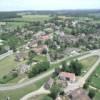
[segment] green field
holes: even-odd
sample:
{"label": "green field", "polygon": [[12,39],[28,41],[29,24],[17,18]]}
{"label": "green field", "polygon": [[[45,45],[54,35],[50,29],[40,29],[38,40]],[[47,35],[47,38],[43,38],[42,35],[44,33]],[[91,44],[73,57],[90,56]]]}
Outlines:
{"label": "green field", "polygon": [[26,22],[39,21],[49,20],[51,18],[47,15],[23,15],[22,18],[17,18],[7,19],[10,20],[17,21]]}
{"label": "green field", "polygon": [[38,62],[47,61],[47,57],[44,55],[45,56],[41,55],[38,55],[36,56],[32,59]]}
{"label": "green field", "polygon": [[2,60],[0,60],[0,77],[1,77],[6,74],[18,65],[22,63],[21,62],[17,62],[13,59],[15,59],[14,56],[15,55],[11,55]]}
{"label": "green field", "polygon": [[47,95],[39,95],[33,98],[28,99],[30,100],[44,100],[44,97]]}
{"label": "green field", "polygon": [[[97,62],[98,56],[90,56],[92,57],[88,57],[84,59],[80,60],[80,64],[81,62],[83,66],[83,73],[84,71],[87,72],[91,67],[91,65],[92,67],[94,63],[95,65],[96,60]],[[82,73],[82,75],[83,75],[83,74]]]}
{"label": "green field", "polygon": [[99,65],[93,74],[90,78],[91,82],[90,85],[91,85],[96,88],[99,89],[100,89],[100,65]]}
{"label": "green field", "polygon": [[36,83],[26,86],[26,87],[14,90],[1,92],[0,90],[0,100],[6,100],[6,99],[9,95],[10,99],[11,100],[20,100],[20,98],[21,98],[27,94],[40,88],[43,84],[48,78],[47,76],[46,78],[45,78],[41,80],[36,82]]}
{"label": "green field", "polygon": [[15,29],[17,27],[22,27],[27,24],[30,24],[26,22],[7,22],[7,23],[6,27],[9,28]]}
{"label": "green field", "polygon": [[97,92],[93,100],[100,100],[100,91],[98,92]]}

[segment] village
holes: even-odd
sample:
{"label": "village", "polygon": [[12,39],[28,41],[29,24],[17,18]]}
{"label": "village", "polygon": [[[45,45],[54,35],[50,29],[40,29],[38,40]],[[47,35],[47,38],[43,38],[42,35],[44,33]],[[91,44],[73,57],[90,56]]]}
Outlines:
{"label": "village", "polygon": [[[92,85],[89,85],[87,80],[88,80],[90,76],[100,62],[99,60],[100,54],[99,55],[100,41],[100,37],[99,30],[100,24],[98,24],[90,23],[95,20],[91,17],[87,17],[78,19],[78,17],[68,18],[64,16],[63,17],[59,16],[49,16],[51,17],[47,20],[42,21],[44,22],[37,21],[27,22],[23,22],[24,25],[15,27],[12,25],[13,26],[8,25],[11,24],[10,20],[13,21],[13,18],[9,20],[7,18],[7,23],[6,21],[0,22],[0,65],[1,69],[0,70],[4,70],[3,75],[1,72],[0,79],[0,85],[18,84],[19,85],[29,81],[29,82],[36,77],[37,77],[41,76],[47,72],[52,71],[47,75],[45,80],[41,85],[44,90],[47,94],[44,96],[43,100],[92,100],[95,96],[96,92],[97,89],[93,89]],[[20,100],[41,100],[43,99],[34,99],[38,96],[41,96],[38,92],[35,96],[34,94],[35,90],[33,91],[33,95],[27,99],[22,99],[29,94],[32,90],[31,91],[20,96]],[[15,100],[9,95],[5,96],[7,97],[3,96],[9,100]],[[96,65],[93,71],[92,66],[93,68],[96,62]],[[16,21],[12,23],[19,23]],[[5,64],[5,61],[9,62]],[[91,71],[89,75],[88,76],[89,71]],[[99,78],[97,74],[96,76],[98,78]],[[87,61],[87,60],[87,59],[91,61]],[[39,85],[38,90],[40,87]]]}

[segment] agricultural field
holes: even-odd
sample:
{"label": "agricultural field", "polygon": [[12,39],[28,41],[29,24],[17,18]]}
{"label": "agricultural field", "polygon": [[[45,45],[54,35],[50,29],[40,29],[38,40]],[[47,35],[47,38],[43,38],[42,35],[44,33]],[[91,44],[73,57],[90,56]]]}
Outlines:
{"label": "agricultural field", "polygon": [[20,18],[15,18],[9,19],[7,20],[17,21],[26,22],[39,21],[49,20],[51,18],[47,15],[22,15],[22,17]]}
{"label": "agricultural field", "polygon": [[16,27],[20,27],[21,28],[25,25],[30,24],[27,22],[7,22],[7,23],[6,27],[9,28],[15,29]]}

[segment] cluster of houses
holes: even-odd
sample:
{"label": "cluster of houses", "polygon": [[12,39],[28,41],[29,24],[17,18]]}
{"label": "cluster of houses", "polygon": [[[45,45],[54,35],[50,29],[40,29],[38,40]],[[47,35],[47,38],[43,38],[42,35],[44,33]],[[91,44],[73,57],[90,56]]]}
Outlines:
{"label": "cluster of houses", "polygon": [[[64,90],[64,94],[62,95],[58,94],[55,100],[91,100],[88,95],[86,91],[85,90],[81,88],[78,88],[71,91],[71,92],[67,94]],[[56,84],[60,84],[60,85],[63,89],[63,91],[66,87],[67,89],[68,83],[68,82],[73,83],[76,81],[76,77],[74,73],[64,72],[60,72],[58,76],[58,79],[56,80]],[[49,78],[49,80],[44,84],[44,88],[48,90],[49,89],[51,88],[55,81],[53,78]]]}

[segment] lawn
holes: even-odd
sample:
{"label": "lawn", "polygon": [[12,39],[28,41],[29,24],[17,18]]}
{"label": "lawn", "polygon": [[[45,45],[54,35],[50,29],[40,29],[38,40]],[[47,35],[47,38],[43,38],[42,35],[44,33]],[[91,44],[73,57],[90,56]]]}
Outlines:
{"label": "lawn", "polygon": [[33,97],[28,100],[44,100],[44,97],[47,95],[37,95],[39,96],[35,96],[33,99]]}
{"label": "lawn", "polygon": [[98,56],[95,55],[95,56],[88,57],[84,59],[80,60],[80,64],[81,62],[83,66],[83,72],[87,72],[93,65],[94,63],[95,65],[96,60],[97,62]]}
{"label": "lawn", "polygon": [[38,55],[34,57],[33,60],[40,62],[45,61],[47,61],[47,56],[43,55]]}
{"label": "lawn", "polygon": [[6,99],[9,95],[10,99],[11,100],[18,100],[24,96],[28,93],[29,93],[38,89],[39,89],[48,78],[49,77],[47,77],[43,79],[36,82],[36,83],[29,85],[26,87],[14,90],[1,92],[0,90],[0,100],[6,100]]}
{"label": "lawn", "polygon": [[91,85],[96,88],[99,89],[100,89],[100,65],[99,65],[93,74],[90,78],[90,85]]}
{"label": "lawn", "polygon": [[93,100],[100,100],[100,92],[97,92]]}
{"label": "lawn", "polygon": [[[23,81],[22,82],[24,82],[29,79],[25,77],[27,77],[27,75],[25,74],[21,75],[20,75],[12,80],[11,79],[8,83],[7,81],[7,84],[11,83],[15,83],[15,84],[20,82],[22,79]],[[23,80],[23,79],[24,79],[25,80]]]}
{"label": "lawn", "polygon": [[14,55],[11,55],[2,60],[0,60],[0,78],[6,74],[14,68],[23,63],[25,62],[17,62],[13,59],[15,59]]}

